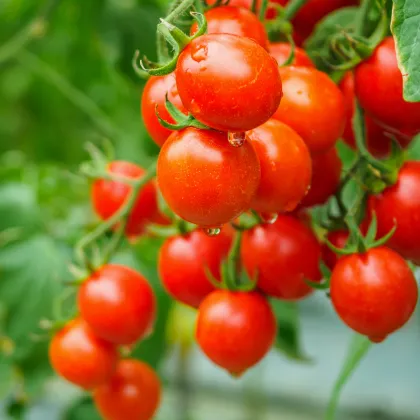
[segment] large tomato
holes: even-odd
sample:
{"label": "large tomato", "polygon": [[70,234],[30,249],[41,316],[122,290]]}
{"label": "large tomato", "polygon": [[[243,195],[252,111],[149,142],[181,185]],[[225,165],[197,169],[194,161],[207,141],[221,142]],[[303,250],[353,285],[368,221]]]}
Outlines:
{"label": "large tomato", "polygon": [[272,310],[266,298],[258,292],[233,292],[226,290],[215,290],[200,304],[196,327],[196,336],[197,342],[203,351],[214,363],[228,371],[232,374],[238,376],[257,363],[265,356],[272,346],[277,332],[276,321]]}
{"label": "large tomato", "polygon": [[260,166],[258,157],[251,143],[247,140],[240,148],[232,147],[227,140],[227,133],[192,128],[188,128],[178,132],[174,132],[163,146],[159,155],[157,167],[157,177],[159,186],[166,201],[173,211],[185,220],[203,227],[219,227],[235,218],[250,207],[251,201],[258,187],[260,179]]}
{"label": "large tomato", "polygon": [[312,155],[323,153],[332,148],[343,133],[345,122],[345,107],[343,95],[339,89],[327,75],[313,68],[305,67],[286,66],[279,69],[283,85],[283,97],[281,103],[273,117],[285,123],[295,130],[304,139]]}
{"label": "large tomato", "polygon": [[[279,66],[281,66],[286,62],[290,55],[292,48],[291,44],[284,42],[280,42],[276,43],[271,43],[269,46],[269,52],[276,60]],[[304,49],[295,46],[294,58],[291,65],[301,67],[299,66],[308,67],[315,67],[312,61],[307,54]]]}
{"label": "large tomato", "polygon": [[210,34],[199,37],[191,42],[183,51],[179,57],[176,70],[176,75],[178,91],[184,106],[195,118],[212,128],[223,131],[241,132],[255,128],[269,119],[274,113],[278,107],[282,96],[282,86],[277,63],[265,49],[250,39],[228,34]]}
{"label": "large tomato", "polygon": [[116,344],[129,345],[141,339],[151,331],[155,319],[156,307],[155,297],[151,286],[143,276],[129,267],[113,264],[108,264],[103,266],[86,279],[81,286],[78,293],[78,305],[82,316],[96,334],[103,339]]}
{"label": "large tomato", "polygon": [[296,300],[308,296],[313,290],[304,280],[319,281],[321,277],[319,266],[321,254],[321,247],[311,230],[300,221],[292,216],[280,215],[275,223],[258,226],[248,231],[244,232],[241,249],[242,261],[251,279],[257,276],[257,285],[265,293],[276,298],[288,300]]}
{"label": "large tomato", "polygon": [[371,117],[378,120],[391,127],[401,129],[409,129],[420,130],[420,103],[408,102],[403,99],[403,77],[398,67],[394,41],[392,37],[387,37],[376,49],[372,56],[368,59],[362,62],[355,70],[355,91],[361,105]]}
{"label": "large tomato", "polygon": [[165,288],[172,297],[181,302],[194,307],[198,307],[201,302],[214,288],[208,277],[207,269],[215,279],[220,280],[220,268],[222,261],[226,258],[229,251],[232,240],[232,229],[227,226],[225,226],[217,237],[210,237],[200,230],[197,230],[185,235],[174,236],[166,240],[159,252],[158,267],[160,278]]}
{"label": "large tomato", "polygon": [[261,167],[261,180],[257,192],[252,201],[252,208],[261,213],[275,213],[293,210],[306,194],[310,185],[312,169],[311,158],[307,146],[299,135],[288,126],[274,119],[270,119],[266,123],[255,129],[248,132],[247,134],[253,145],[259,158]]}
{"label": "large tomato", "polygon": [[331,276],[331,299],[335,309],[342,320],[351,328],[357,332],[367,336],[374,342],[381,342],[386,336],[400,328],[409,320],[416,306],[418,295],[417,283],[412,272],[404,259],[390,248],[382,247],[368,250],[365,254],[354,254],[343,257],[337,262]]}

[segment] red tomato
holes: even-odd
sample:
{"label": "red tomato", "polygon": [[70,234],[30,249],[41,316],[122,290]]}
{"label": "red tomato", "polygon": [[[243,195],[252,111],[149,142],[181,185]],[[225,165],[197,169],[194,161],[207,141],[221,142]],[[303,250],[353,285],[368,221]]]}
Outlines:
{"label": "red tomato", "polygon": [[[268,38],[264,26],[254,13],[242,7],[234,7],[230,6],[224,6],[211,9],[204,14],[207,20],[208,27],[207,32],[209,34],[220,34],[222,33],[236,35],[243,37],[247,37],[252,39],[264,48],[268,49]],[[194,23],[191,29],[191,35],[195,34],[198,29],[198,24]]]}
{"label": "red tomato", "polygon": [[[113,216],[120,208],[124,203],[131,191],[131,187],[123,182],[111,181],[103,179],[98,179],[92,184],[91,198],[94,209],[97,214],[102,220],[106,220]],[[125,231],[128,236],[138,236],[144,232],[145,225],[151,221],[156,216],[157,210],[156,188],[153,182],[149,182],[142,188],[128,219]],[[128,178],[130,180],[139,178],[146,172],[142,168],[132,163],[124,161],[113,161],[108,165],[107,170],[110,174]]]}
{"label": "red tomato", "polygon": [[[350,233],[346,230],[337,230],[333,231],[327,233],[326,239],[336,247],[341,249],[345,247],[347,241]],[[340,257],[325,244],[324,243],[322,246],[322,259],[329,269],[332,271]]]}
{"label": "red tomato", "polygon": [[[252,0],[230,0],[229,2],[229,6],[241,7],[246,9],[251,10],[252,6]],[[277,14],[275,8],[269,6],[268,5],[266,14],[266,18],[270,20],[274,18]],[[214,4],[216,0],[208,0],[205,2],[209,5],[213,5]],[[260,5],[261,1],[262,0],[257,0],[257,8],[258,10]],[[277,1],[273,1],[274,4]]]}
{"label": "red tomato", "polygon": [[259,158],[261,167],[261,180],[256,194],[251,205],[253,209],[261,213],[275,213],[293,210],[306,194],[310,185],[312,169],[311,158],[308,149],[300,136],[286,125],[274,119],[270,119],[266,123],[255,129],[248,132],[247,134],[253,145]]}
{"label": "red tomato", "polygon": [[85,389],[91,389],[107,381],[113,373],[117,361],[118,355],[115,346],[96,337],[88,325],[82,319],[75,319],[69,323],[54,335],[49,347],[49,357],[51,365],[57,373],[68,381],[76,385]]}
{"label": "red tomato", "polygon": [[96,271],[82,283],[78,293],[78,304],[82,317],[99,337],[116,344],[125,345],[132,344],[144,337],[152,330],[156,311],[156,304],[153,290],[148,282],[141,274],[126,266],[113,264],[106,264]]}
{"label": "red tomato", "polygon": [[420,227],[420,161],[411,161],[405,163],[398,175],[398,182],[394,185],[387,188],[379,195],[370,197],[369,206],[370,210],[376,213],[378,228],[378,237],[383,236],[391,230],[395,223],[397,226],[396,232],[386,244],[405,258],[414,262],[415,264],[420,265],[420,241],[419,237]]}
{"label": "red tomato", "polygon": [[333,148],[327,152],[313,158],[312,165],[313,170],[312,173],[312,182],[308,193],[301,203],[301,207],[310,207],[316,205],[324,204],[336,191],[340,183],[340,178],[342,167],[342,163],[335,148]]}
{"label": "red tomato", "polygon": [[402,327],[410,318],[416,306],[418,295],[417,283],[410,269],[404,259],[386,246],[368,250],[365,254],[354,254],[342,257],[337,263],[332,273],[331,282],[331,299],[335,309],[342,320],[351,328],[357,332],[367,336],[374,342],[381,342],[386,336]]}
{"label": "red tomato", "polygon": [[371,57],[359,65],[355,71],[355,91],[361,105],[371,117],[384,123],[389,126],[400,129],[420,129],[420,103],[406,102],[403,97],[403,77],[398,67],[394,41],[392,37],[387,37],[377,48]]}
{"label": "red tomato", "polygon": [[277,63],[268,53],[265,49],[250,39],[228,34],[211,34],[199,37],[191,42],[183,51],[179,57],[176,72],[176,76],[179,94],[186,109],[197,119],[211,128],[223,131],[241,132],[252,129],[266,122],[274,113],[278,107],[282,96],[282,86]]}
{"label": "red tomato", "polygon": [[277,298],[287,300],[296,300],[308,296],[314,290],[303,280],[319,281],[321,277],[319,267],[321,252],[321,247],[311,230],[299,220],[291,216],[280,215],[275,223],[258,226],[251,230],[244,232],[241,250],[242,261],[251,279],[257,276],[258,286],[264,293]]}
{"label": "red tomato", "polygon": [[247,140],[240,148],[232,147],[227,140],[227,134],[214,131],[188,128],[181,131],[173,133],[162,148],[158,158],[157,175],[158,183],[165,200],[173,211],[185,220],[203,227],[219,227],[235,218],[250,207],[251,201],[258,187],[260,179],[260,166],[257,155],[251,143]]}
{"label": "red tomato", "polygon": [[104,420],[149,420],[153,418],[159,406],[161,398],[161,383],[155,371],[148,365],[140,361],[132,359],[127,359],[119,361],[114,375],[108,383],[102,385],[95,390],[93,394],[93,399],[96,406],[101,415]]}
{"label": "red tomato", "polygon": [[327,75],[313,68],[305,67],[286,66],[279,69],[283,84],[283,91],[284,95],[280,105],[273,118],[280,120],[295,130],[304,139],[312,155],[323,153],[332,148],[343,133],[345,122],[345,105],[343,96],[339,89]]}
{"label": "red tomato", "polygon": [[206,267],[216,279],[220,280],[220,266],[223,260],[227,257],[232,241],[232,229],[227,226],[224,227],[219,235],[215,237],[209,237],[203,232],[199,230],[194,231],[184,236],[175,236],[166,240],[160,250],[158,262],[158,268],[161,280],[168,293],[175,299],[183,303],[194,307],[198,307],[202,301],[214,288],[207,276]]}
{"label": "red tomato", "polygon": [[[277,43],[271,43],[269,46],[269,52],[271,56],[275,58],[279,66],[281,66],[286,62],[290,55],[292,49],[291,44],[284,42],[279,42]],[[312,61],[307,54],[304,49],[295,46],[295,55],[291,65],[299,67],[301,66],[306,67],[315,67]]]}
{"label": "red tomato", "polygon": [[234,292],[226,290],[216,290],[206,297],[199,308],[196,329],[196,339],[203,352],[216,364],[225,369],[233,375],[238,376],[259,362],[268,352],[273,344],[277,331],[276,320],[267,299],[258,292]]}
{"label": "red tomato", "polygon": [[165,107],[166,94],[168,94],[168,99],[180,110],[186,114],[187,113],[178,94],[174,72],[168,75],[157,77],[150,77],[146,83],[142,94],[141,103],[141,112],[144,124],[151,138],[155,141],[157,145],[161,146],[169,136],[172,131],[162,126],[159,121],[156,114],[156,105],[159,114],[162,119],[170,123],[176,122],[170,116]]}

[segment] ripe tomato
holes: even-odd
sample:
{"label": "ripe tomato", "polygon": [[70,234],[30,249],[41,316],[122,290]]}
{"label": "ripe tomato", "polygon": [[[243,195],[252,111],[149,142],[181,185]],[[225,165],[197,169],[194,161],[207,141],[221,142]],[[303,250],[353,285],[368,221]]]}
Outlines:
{"label": "ripe tomato", "polygon": [[259,362],[269,351],[274,341],[277,331],[276,320],[267,299],[258,292],[234,292],[226,290],[216,290],[206,297],[200,306],[196,326],[196,336],[197,342],[202,350],[214,363],[228,371],[233,375],[238,376]]}
{"label": "ripe tomato", "polygon": [[280,299],[295,300],[308,296],[314,290],[303,280],[319,281],[321,277],[319,266],[321,251],[320,245],[311,230],[299,220],[291,216],[280,215],[274,224],[270,224],[258,226],[251,230],[244,232],[241,250],[242,261],[251,279],[257,276],[258,286],[264,293]]}
{"label": "ripe tomato", "polygon": [[115,373],[108,383],[103,384],[94,391],[93,396],[94,403],[104,420],[149,420],[153,418],[159,406],[161,398],[161,384],[157,375],[153,369],[145,363],[134,359],[119,360]]}
{"label": "ripe tomato", "polygon": [[[274,113],[279,105],[282,94],[282,86],[277,63],[268,53],[265,49],[250,39],[228,34],[211,34],[199,37],[191,42],[183,51],[179,57],[176,70],[176,77],[179,94],[186,109],[197,119],[211,128],[223,131],[241,132],[252,129],[266,122]],[[249,104],[252,97],[252,105]]]}
{"label": "ripe tomato", "polygon": [[194,307],[198,307],[201,302],[214,288],[207,276],[206,269],[208,269],[215,278],[220,280],[220,266],[223,260],[227,257],[232,241],[232,230],[229,226],[225,226],[217,237],[210,237],[200,230],[197,230],[183,236],[175,236],[166,240],[159,252],[158,267],[159,272],[163,285],[169,294],[175,299],[181,302]]}
{"label": "ripe tomato", "polygon": [[[102,220],[106,220],[113,216],[120,208],[124,203],[131,191],[131,187],[123,182],[112,181],[103,179],[98,179],[92,184],[91,196],[91,200],[95,211]],[[157,207],[156,188],[153,182],[148,182],[141,190],[132,209],[125,229],[126,235],[130,237],[137,236],[143,233],[145,225],[155,217],[157,212]],[[132,163],[124,161],[113,161],[108,165],[107,170],[110,174],[116,175],[127,178],[131,180],[140,178],[145,172],[142,168]]]}
{"label": "ripe tomato", "polygon": [[151,138],[155,141],[157,145],[161,146],[169,136],[172,131],[162,126],[159,121],[156,114],[156,105],[161,118],[168,122],[172,123],[176,122],[170,116],[165,107],[166,93],[170,101],[180,110],[186,114],[187,113],[178,94],[174,72],[168,75],[157,77],[150,77],[146,83],[142,94],[141,103],[141,112],[144,124]]}
{"label": "ripe tomato", "polygon": [[[207,20],[208,27],[207,32],[209,34],[218,34],[223,33],[241,36],[250,38],[266,49],[268,48],[268,38],[264,26],[254,13],[242,7],[234,7],[230,6],[224,6],[211,9],[204,14]],[[194,23],[191,29],[191,35],[195,34],[198,29],[198,24]]]}
{"label": "ripe tomato", "polygon": [[403,77],[398,67],[394,41],[392,37],[387,37],[376,49],[372,56],[357,67],[355,71],[355,91],[361,105],[371,117],[382,122],[391,127],[401,129],[420,129],[420,103],[406,102],[403,97]]}
{"label": "ripe tomato", "polygon": [[[341,249],[345,247],[347,241],[350,233],[346,230],[337,230],[333,231],[327,233],[326,239],[336,247]],[[324,243],[322,246],[322,259],[329,269],[332,271],[340,257],[325,244]]]}
{"label": "ripe tomato", "polygon": [[331,282],[331,299],[335,309],[342,320],[351,328],[357,332],[367,336],[374,342],[381,342],[386,336],[400,328],[408,321],[414,310],[417,302],[418,292],[417,284],[413,274],[404,259],[389,248],[380,247],[368,250],[365,254],[354,254],[342,257],[337,263],[332,273]]}
{"label": "ripe tomato", "polygon": [[[284,42],[279,42],[277,43],[271,43],[268,49],[271,56],[275,58],[279,66],[283,65],[289,57],[292,49],[291,44]],[[295,55],[291,65],[301,67],[299,66],[308,67],[315,67],[312,61],[307,54],[304,49],[295,46]]]}
{"label": "ripe tomato", "polygon": [[420,265],[420,242],[419,238],[420,226],[420,161],[409,161],[404,164],[399,173],[398,178],[398,182],[394,185],[387,188],[380,194],[370,197],[369,204],[370,211],[375,211],[378,225],[378,237],[382,236],[389,232],[396,223],[397,228],[394,234],[387,243],[389,247],[396,251],[405,258],[414,262],[415,264]]}
{"label": "ripe tomato", "polygon": [[117,361],[118,355],[115,346],[97,337],[86,323],[81,319],[76,319],[71,321],[63,328],[55,334],[51,341],[49,348],[49,357],[51,365],[57,373],[68,381],[76,385],[85,389],[91,389],[107,381],[113,373]]}
{"label": "ripe tomato", "polygon": [[[229,6],[241,7],[246,9],[251,10],[252,6],[252,0],[230,0],[229,2]],[[274,18],[277,14],[276,8],[270,7],[270,4],[267,8],[266,17],[266,19],[270,20]],[[214,4],[216,0],[206,0],[207,5],[212,5]],[[261,0],[257,0],[257,10],[259,10],[260,6]],[[274,4],[278,1],[273,1]]]}
{"label": "ripe tomato", "polygon": [[247,140],[240,148],[232,147],[227,140],[227,134],[214,131],[188,128],[178,132],[174,132],[163,146],[159,155],[157,166],[157,177],[159,186],[166,201],[172,210],[182,218],[203,227],[219,227],[235,218],[250,207],[251,201],[258,187],[260,179],[260,164],[256,153],[251,143]]}
{"label": "ripe tomato", "polygon": [[294,131],[286,125],[274,119],[271,119],[256,129],[251,130],[247,134],[253,145],[259,158],[261,167],[261,180],[251,205],[253,209],[261,213],[275,213],[293,210],[305,195],[310,186],[312,167],[311,158],[307,147],[301,137]]}
{"label": "ripe tomato", "polygon": [[312,179],[311,186],[308,193],[302,201],[300,207],[310,207],[316,205],[324,204],[337,189],[340,183],[340,178],[342,167],[342,163],[335,148],[333,148],[325,153],[314,157],[312,163]]}
{"label": "ripe tomato", "polygon": [[81,286],[78,293],[78,304],[82,317],[99,337],[115,344],[126,345],[132,344],[150,333],[155,319],[156,307],[155,297],[151,286],[141,274],[126,266],[113,264],[106,264],[92,274]]}
{"label": "ripe tomato", "polygon": [[345,106],[343,96],[339,89],[327,75],[313,68],[303,67],[286,66],[279,69],[282,80],[284,97],[273,118],[280,120],[295,130],[304,139],[312,155],[325,152],[332,148],[343,133],[345,122]]}

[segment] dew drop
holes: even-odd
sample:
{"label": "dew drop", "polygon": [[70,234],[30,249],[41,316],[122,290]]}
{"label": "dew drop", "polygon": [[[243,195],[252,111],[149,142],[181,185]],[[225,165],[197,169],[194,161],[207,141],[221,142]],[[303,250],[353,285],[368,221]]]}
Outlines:
{"label": "dew drop", "polygon": [[205,228],[204,231],[206,235],[212,237],[212,236],[216,236],[220,234],[221,230],[220,228]]}
{"label": "dew drop", "polygon": [[208,48],[207,45],[197,45],[192,48],[191,56],[194,61],[199,62],[200,62],[206,59],[207,57],[208,52]]}
{"label": "dew drop", "polygon": [[193,99],[192,100],[190,103],[189,110],[193,115],[197,115],[199,114],[201,109],[200,108],[199,104]]}
{"label": "dew drop", "polygon": [[244,132],[229,132],[228,135],[228,140],[230,144],[234,147],[240,147],[244,144],[246,137],[246,133]]}
{"label": "dew drop", "polygon": [[273,224],[277,221],[278,217],[278,213],[261,213],[260,216],[263,222],[269,224]]}

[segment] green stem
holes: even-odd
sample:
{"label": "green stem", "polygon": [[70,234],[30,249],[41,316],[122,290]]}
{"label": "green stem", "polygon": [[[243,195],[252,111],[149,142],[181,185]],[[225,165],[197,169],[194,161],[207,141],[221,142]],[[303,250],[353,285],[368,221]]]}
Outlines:
{"label": "green stem", "polygon": [[239,230],[235,232],[234,239],[227,258],[228,274],[229,280],[229,284],[232,284],[233,286],[237,286],[237,268],[240,258],[240,252],[242,236],[243,231]]}
{"label": "green stem", "polygon": [[251,11],[255,14],[257,14],[257,0],[252,0]]}
{"label": "green stem", "polygon": [[179,17],[185,13],[189,9],[193,7],[195,0],[184,0],[170,13],[166,17],[164,20],[169,23],[174,23],[177,19]]}
{"label": "green stem", "polygon": [[196,11],[199,13],[204,14],[205,10],[204,11],[204,6],[202,0],[195,0],[195,3],[194,3]]}
{"label": "green stem", "polygon": [[156,42],[157,50],[157,54],[158,64],[162,64],[168,61],[169,59],[169,53],[167,44],[165,38],[161,32],[157,30],[157,37]]}
{"label": "green stem", "polygon": [[362,0],[359,9],[358,15],[358,19],[356,19],[355,30],[355,35],[359,35],[363,36],[368,13],[370,9],[372,1],[377,1],[375,0]]}
{"label": "green stem", "polygon": [[287,5],[284,10],[284,19],[289,20],[290,20],[294,17],[295,17],[299,10],[306,4],[308,0],[291,0]]}
{"label": "green stem", "polygon": [[267,9],[268,5],[268,0],[262,0],[261,3],[259,12],[258,17],[259,15],[259,20],[263,22],[265,19]]}

